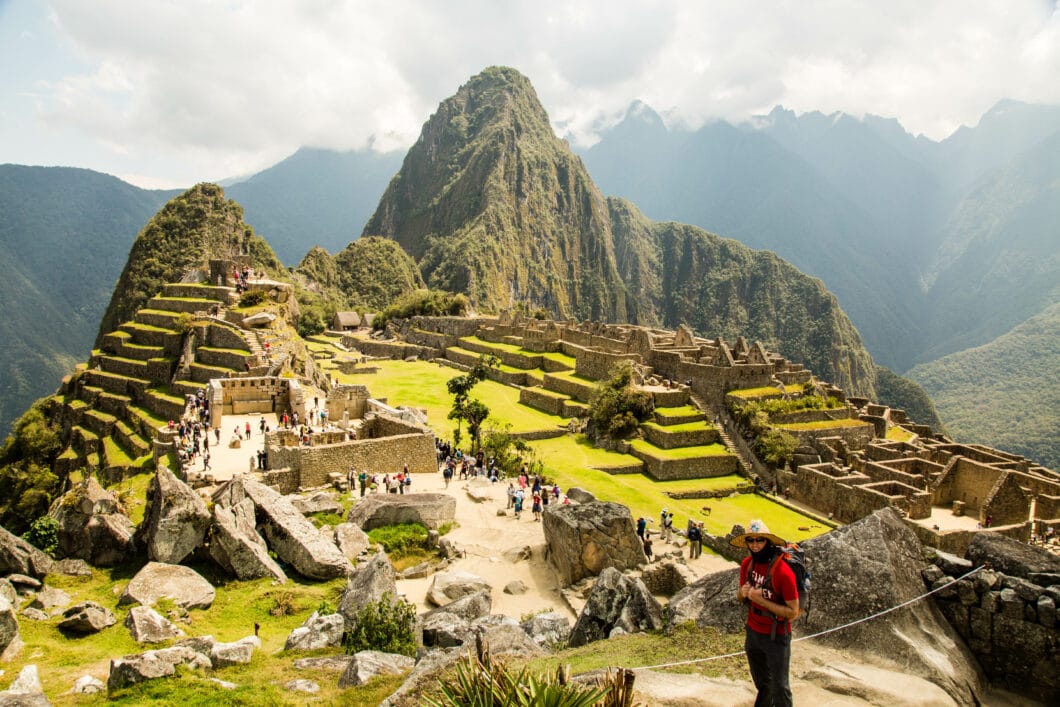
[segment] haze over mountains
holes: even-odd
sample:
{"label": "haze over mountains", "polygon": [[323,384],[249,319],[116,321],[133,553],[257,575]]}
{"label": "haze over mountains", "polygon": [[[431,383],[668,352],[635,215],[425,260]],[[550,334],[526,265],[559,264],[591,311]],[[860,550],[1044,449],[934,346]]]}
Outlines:
{"label": "haze over mountains", "polygon": [[[415,230],[424,276],[433,284],[474,287],[494,305],[533,300],[549,308],[564,302],[578,316],[609,318],[628,317],[675,326],[681,317],[705,335],[730,334],[717,328],[729,314],[708,313],[689,292],[710,280],[701,269],[675,282],[659,276],[660,253],[678,264],[694,251],[704,263],[737,245],[667,220],[698,225],[756,248],[769,248],[808,274],[821,278],[850,316],[875,359],[901,372],[920,362],[991,341],[1057,301],[1058,188],[1060,108],[1002,102],[972,128],[963,128],[942,143],[912,137],[893,120],[791,113],[780,108],[748,125],[709,124],[694,132],[672,130],[648,107],[638,103],[583,156],[587,174],[577,158],[552,155],[554,137],[528,140],[525,132],[541,129],[523,120],[472,146],[437,137],[432,148],[446,147],[446,165],[424,163],[390,183],[404,156],[306,149],[226,191],[245,208],[245,220],[267,239],[283,262],[293,266],[316,244],[336,254],[372,219],[366,234],[380,232],[400,240]],[[26,179],[23,167],[4,165],[0,231],[6,263],[18,264],[18,276],[2,279],[26,317],[10,318],[6,364],[0,369],[3,427],[36,396],[51,392],[72,361],[84,358],[123,259],[138,230],[172,193],[148,192],[86,170],[41,169],[36,179]],[[486,292],[481,269],[467,268],[460,251],[489,234],[536,225],[564,213],[567,243],[537,239],[524,247],[562,253],[576,269],[559,278],[526,265],[541,253],[527,250],[509,292]],[[744,280],[757,288],[788,266],[778,259],[739,255],[757,261],[762,280]],[[542,192],[525,179],[544,179],[543,163],[567,165]],[[783,298],[804,299],[807,291],[783,285],[762,306],[777,307]],[[842,384],[842,379],[798,351],[779,349]],[[67,267],[79,267],[76,285],[96,296],[67,294]],[[543,201],[525,204],[491,196],[502,186],[509,193]],[[594,233],[595,243],[579,255],[562,249]],[[418,202],[402,201],[401,190],[420,177]],[[95,185],[86,201],[58,195],[85,191],[72,181]],[[409,206],[436,220],[410,226]],[[474,184],[491,185],[473,205],[467,199]],[[579,194],[582,203],[557,205],[556,194]],[[488,246],[508,256],[513,243],[501,239]],[[744,329],[742,333],[767,339],[780,333]],[[453,183],[434,184],[428,166]],[[491,250],[474,253],[488,271]],[[64,316],[73,306],[80,320],[67,326]],[[795,318],[792,326],[811,328],[815,321]],[[448,207],[428,209],[434,199],[448,200]],[[968,431],[976,441],[997,442],[973,430]],[[1057,420],[1051,409],[1041,411],[1047,422]],[[1038,381],[1040,388],[1053,389],[1059,382]],[[665,249],[682,242],[693,251]],[[455,239],[436,238],[447,227]],[[606,220],[609,237],[595,230]],[[437,190],[429,199],[420,187]],[[40,243],[44,255],[29,254]],[[1028,405],[1042,399],[1032,391]]]}

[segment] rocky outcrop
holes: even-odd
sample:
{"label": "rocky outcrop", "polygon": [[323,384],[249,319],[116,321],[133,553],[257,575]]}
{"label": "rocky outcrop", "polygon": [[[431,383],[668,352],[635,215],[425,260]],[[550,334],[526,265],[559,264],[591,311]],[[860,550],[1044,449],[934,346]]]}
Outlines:
{"label": "rocky outcrop", "polygon": [[329,513],[338,514],[342,513],[342,506],[339,504],[337,494],[330,492],[318,492],[310,496],[291,495],[286,497],[292,504],[296,508],[305,515],[316,513]]}
{"label": "rocky outcrop", "polygon": [[13,603],[4,595],[0,593],[0,660],[7,660],[13,658],[19,651],[23,644],[20,636],[18,622],[16,614],[17,603]]}
{"label": "rocky outcrop", "polygon": [[185,645],[179,645],[168,648],[153,650],[112,660],[107,683],[108,691],[112,692],[133,685],[151,680],[174,675],[178,667],[200,670],[210,669],[212,665],[210,658],[205,654]]}
{"label": "rocky outcrop", "polygon": [[65,633],[79,635],[87,635],[95,633],[115,624],[117,620],[111,611],[95,602],[87,601],[73,606],[63,612],[63,620],[58,623],[58,629]]}
{"label": "rocky outcrop", "polygon": [[377,651],[360,651],[353,655],[339,680],[339,688],[347,688],[365,684],[374,677],[380,675],[398,675],[411,670],[416,663],[414,659],[404,655],[385,653]]}
{"label": "rocky outcrop", "polygon": [[183,631],[150,607],[141,605],[132,608],[124,621],[125,626],[134,640],[138,643],[159,643],[186,635]]}
{"label": "rocky outcrop", "polygon": [[356,562],[368,549],[371,543],[366,533],[358,526],[352,523],[342,523],[335,526],[332,531],[335,544],[346,558],[352,562]]}
{"label": "rocky outcrop", "polygon": [[992,569],[1011,577],[1019,577],[1033,581],[1038,584],[1060,584],[1060,558],[1039,547],[1033,546],[999,534],[982,532],[975,534],[965,555],[973,566],[990,565]]}
{"label": "rocky outcrop", "polygon": [[0,526],[0,573],[5,575],[13,573],[23,574],[41,578],[51,570],[53,563],[49,557],[26,541]]}
{"label": "rocky outcrop", "polygon": [[350,511],[347,518],[348,522],[356,524],[366,531],[385,526],[410,523],[419,523],[430,529],[437,529],[455,519],[456,500],[450,495],[438,493],[407,493],[402,495],[374,494],[361,499]]}
{"label": "rocky outcrop", "polygon": [[493,589],[486,580],[470,573],[454,571],[437,573],[433,576],[426,598],[428,602],[437,606],[444,606],[463,597],[482,592],[490,593]]}
{"label": "rocky outcrop", "polygon": [[340,599],[338,612],[343,616],[346,630],[349,631],[356,627],[356,616],[370,603],[378,601],[385,595],[389,596],[393,601],[397,601],[396,577],[393,566],[385,554],[377,552],[368,562],[358,567],[350,574],[347,585]]}
{"label": "rocky outcrop", "polygon": [[313,612],[302,625],[294,629],[289,635],[285,643],[284,650],[289,651],[296,650],[305,651],[337,646],[341,645],[344,628],[344,617],[340,614],[333,614],[321,615],[317,612]]}
{"label": "rocky outcrop", "polygon": [[249,636],[237,641],[229,643],[215,642],[210,646],[209,655],[212,667],[216,669],[234,665],[242,665],[249,664],[252,659],[253,651],[261,647],[261,641],[255,636]]}
{"label": "rocky outcrop", "polygon": [[596,497],[590,492],[579,487],[572,487],[567,490],[566,495],[572,502],[579,504],[585,504],[597,502]]}
{"label": "rocky outcrop", "polygon": [[[891,508],[880,510],[857,522],[801,544],[814,579],[812,610],[795,622],[795,633],[808,635],[851,623],[920,596],[924,590],[920,572],[926,565],[922,544]],[[922,677],[942,687],[959,704],[972,704],[984,681],[970,652],[931,601],[917,601],[901,611],[871,621],[860,623],[816,639],[830,646],[867,654],[876,662],[889,663],[912,675]],[[737,606],[738,569],[705,577],[676,594],[669,604],[668,625],[675,626],[687,620],[728,631],[740,630],[746,619],[746,608]]]}
{"label": "rocky outcrop", "polygon": [[103,693],[106,689],[106,684],[93,676],[86,674],[76,680],[71,691],[74,694],[83,694],[85,695]]}
{"label": "rocky outcrop", "polygon": [[629,633],[661,629],[664,625],[661,606],[654,598],[640,579],[630,579],[613,567],[607,567],[598,577],[582,611],[570,633],[569,646],[575,647],[606,638],[616,629]]}
{"label": "rocky outcrop", "polygon": [[568,640],[571,630],[571,626],[568,618],[559,612],[551,611],[533,615],[521,623],[521,627],[526,633],[537,645],[544,646],[563,643]]}
{"label": "rocky outcrop", "polygon": [[112,566],[123,563],[135,554],[136,546],[134,539],[135,528],[114,496],[101,487],[95,477],[90,475],[83,483],[69,491],[54,502],[48,514],[59,523],[58,553],[64,557],[82,559],[96,566]]}
{"label": "rocky outcrop", "polygon": [[210,532],[210,543],[209,550],[211,558],[227,571],[242,581],[262,577],[271,577],[282,583],[287,582],[287,576],[269,554],[265,541],[258,534],[253,523],[254,512],[253,503],[247,498],[231,509],[216,504],[213,509],[213,522]]}
{"label": "rocky outcrop", "polygon": [[548,559],[559,575],[563,584],[570,585],[582,579],[599,575],[605,567],[612,567],[622,571],[639,567],[646,562],[642,544],[636,534],[634,522],[628,508],[617,503],[591,502],[579,505],[550,507],[543,515],[543,525]]}
{"label": "rocky outcrop", "polygon": [[333,543],[327,542],[313,525],[288,500],[273,489],[250,478],[243,477],[241,483],[246,495],[255,505],[259,522],[262,527],[269,546],[279,558],[293,566],[298,573],[307,578],[324,580],[345,576],[352,570],[352,566]]}
{"label": "rocky outcrop", "polygon": [[31,664],[23,667],[18,676],[8,689],[0,692],[0,707],[46,707],[51,704],[43,690],[36,665]]}
{"label": "rocky outcrop", "polygon": [[43,587],[35,596],[29,607],[39,610],[50,616],[53,616],[59,613],[71,604],[71,597],[65,592],[59,589],[48,587]]}
{"label": "rocky outcrop", "polygon": [[128,584],[119,598],[119,605],[124,605],[138,603],[145,606],[151,606],[164,597],[168,598],[185,610],[196,608],[209,608],[215,597],[215,591],[212,585],[192,569],[184,566],[150,562],[141,569]]}
{"label": "rocky outcrop", "polygon": [[488,616],[492,607],[492,601],[488,591],[479,591],[456,600],[440,608],[427,612],[420,617],[423,646],[445,648],[462,645],[473,635],[474,628],[473,622]]}
{"label": "rocky outcrop", "polygon": [[186,484],[179,480],[165,465],[159,465],[148,489],[145,516],[137,535],[140,545],[146,548],[148,560],[177,565],[203,543],[211,518],[210,513],[201,497]]}

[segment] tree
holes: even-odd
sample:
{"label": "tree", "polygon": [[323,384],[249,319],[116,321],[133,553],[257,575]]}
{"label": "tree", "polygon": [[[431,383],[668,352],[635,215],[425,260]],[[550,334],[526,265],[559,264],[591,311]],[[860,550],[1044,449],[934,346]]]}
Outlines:
{"label": "tree", "polygon": [[653,399],[647,391],[637,389],[633,382],[633,363],[627,360],[617,363],[611,372],[609,379],[601,384],[592,395],[589,405],[589,427],[594,437],[604,437],[621,438],[632,434],[642,422],[650,416],[653,410]]}
{"label": "tree", "polygon": [[763,459],[771,465],[779,467],[791,460],[799,444],[798,438],[782,430],[771,429],[758,437],[756,444],[757,450]]}
{"label": "tree", "polygon": [[480,432],[482,424],[489,415],[489,408],[479,400],[470,398],[470,393],[473,387],[486,378],[489,370],[498,366],[500,362],[498,358],[491,354],[483,354],[468,373],[455,377],[447,381],[447,389],[454,397],[453,405],[448,415],[448,419],[458,420],[457,435],[460,429],[459,425],[462,421],[467,423],[468,432],[472,439],[472,451],[476,451],[481,447]]}

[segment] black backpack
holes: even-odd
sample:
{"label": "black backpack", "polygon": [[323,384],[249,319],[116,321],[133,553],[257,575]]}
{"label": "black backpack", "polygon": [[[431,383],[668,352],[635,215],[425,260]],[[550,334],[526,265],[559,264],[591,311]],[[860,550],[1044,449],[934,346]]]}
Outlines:
{"label": "black backpack", "polygon": [[[777,546],[778,552],[770,564],[763,586],[773,591],[773,576],[779,561],[785,561],[794,573],[799,603],[800,617],[809,614],[811,603],[811,576],[806,564],[804,551],[795,543],[789,543],[783,546]],[[776,622],[784,620],[773,617]]]}

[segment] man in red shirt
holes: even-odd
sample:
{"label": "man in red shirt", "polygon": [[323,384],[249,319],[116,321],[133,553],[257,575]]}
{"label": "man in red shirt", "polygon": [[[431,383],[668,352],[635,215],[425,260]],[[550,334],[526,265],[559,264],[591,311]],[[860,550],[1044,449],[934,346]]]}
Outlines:
{"label": "man in red shirt", "polygon": [[791,652],[791,623],[800,612],[795,576],[788,564],[779,557],[786,541],[770,533],[762,520],[751,520],[746,533],[731,538],[730,545],[747,548],[750,554],[741,562],[738,601],[749,605],[746,627],[745,649],[753,682],[758,692],[754,707],[791,707],[792,697],[789,682],[789,668]]}

